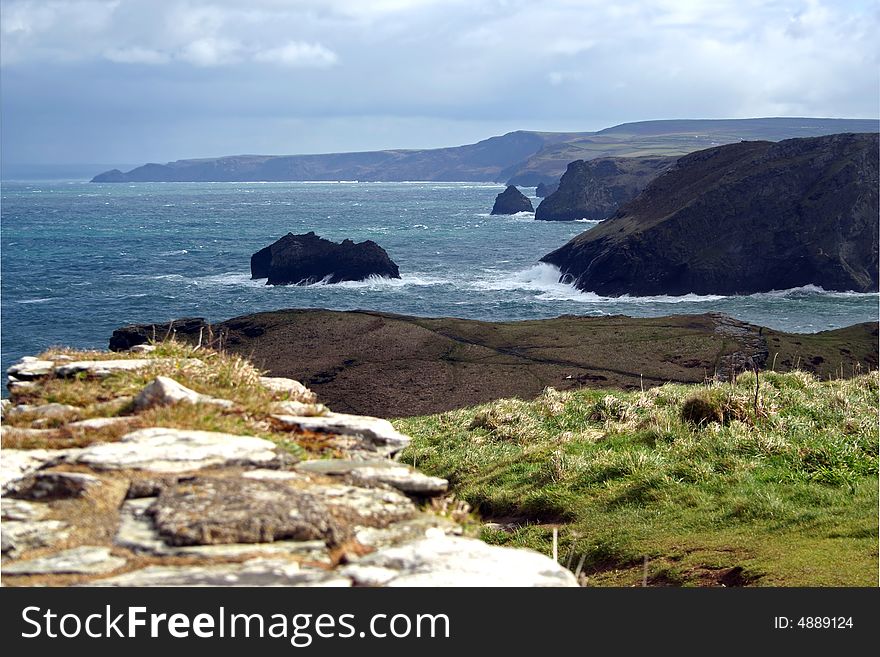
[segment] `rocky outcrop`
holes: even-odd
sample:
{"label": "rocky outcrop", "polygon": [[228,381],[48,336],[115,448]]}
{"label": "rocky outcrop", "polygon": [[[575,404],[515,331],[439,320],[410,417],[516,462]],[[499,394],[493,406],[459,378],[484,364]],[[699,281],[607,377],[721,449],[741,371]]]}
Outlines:
{"label": "rocky outcrop", "polygon": [[611,296],[623,295],[742,294],[787,289],[812,284],[831,290],[867,292],[878,290],[878,134],[845,134],[778,142],[746,142],[703,150],[681,158],[672,170],[652,182],[637,199],[620,209],[612,218],[541,259],[560,268],[563,277],[583,290]]}
{"label": "rocky outcrop", "polygon": [[369,240],[357,244],[348,239],[339,244],[319,237],[313,232],[302,235],[288,234],[269,246],[253,254],[251,261],[251,273],[253,279],[267,278],[268,285],[308,284],[317,282],[336,283],[344,281],[361,281],[371,277],[400,278],[398,267],[378,244]]}
{"label": "rocky outcrop", "polygon": [[544,198],[549,196],[557,190],[559,186],[559,182],[553,183],[549,183],[539,182],[536,187],[536,196],[540,198]]}
{"label": "rocky outcrop", "polygon": [[176,336],[179,332],[184,335],[203,335],[207,341],[209,330],[209,324],[204,318],[182,318],[165,324],[131,325],[114,330],[110,339],[109,346],[110,351],[127,351],[137,345],[144,345],[151,341],[162,341]]}
{"label": "rocky outcrop", "polygon": [[493,215],[509,215],[516,214],[520,212],[533,212],[534,210],[530,200],[514,186],[510,185],[501,193],[497,195],[491,213]]}
{"label": "rocky outcrop", "polygon": [[[573,573],[540,553],[487,545],[478,539],[463,537],[462,517],[442,511],[452,502],[445,479],[428,476],[392,458],[411,440],[381,419],[332,413],[315,403],[315,395],[300,383],[277,377],[260,377],[258,371],[236,359],[225,362],[240,369],[235,383],[211,370],[224,355],[196,349],[203,367],[180,369],[169,357],[123,358],[87,362],[131,362],[131,367],[114,369],[112,380],[102,379],[100,399],[150,380],[145,371],[188,372],[222,388],[228,400],[202,395],[167,376],[156,377],[129,401],[113,406],[119,415],[87,417],[52,431],[32,428],[51,404],[21,403],[76,382],[100,369],[76,369],[76,379],[65,380],[57,371],[76,359],[54,354],[16,364],[9,371],[27,377],[36,388],[13,393],[13,403],[4,416],[2,460],[2,568],[5,584],[16,586],[418,586],[577,586]],[[155,425],[131,431],[123,422],[120,435],[107,434],[103,420],[134,420],[142,424],[157,416],[165,424],[188,404],[199,404],[211,423],[232,420],[238,434]],[[47,443],[47,449],[8,448],[9,430],[30,433],[27,439]],[[53,419],[58,420],[108,411],[93,401]],[[287,412],[308,406],[312,416],[272,415],[275,404],[289,404]],[[82,446],[55,450],[75,435]],[[247,426],[273,440],[247,433]],[[169,414],[156,416],[158,405]],[[241,385],[249,388],[237,398]]]}
{"label": "rocky outcrop", "polygon": [[671,167],[677,159],[673,157],[635,157],[631,158],[602,158],[588,161],[578,160],[570,163],[560,181],[557,189],[540,203],[535,215],[536,220],[559,221],[570,221],[579,219],[602,220],[614,214],[621,205],[633,199],[655,178]]}

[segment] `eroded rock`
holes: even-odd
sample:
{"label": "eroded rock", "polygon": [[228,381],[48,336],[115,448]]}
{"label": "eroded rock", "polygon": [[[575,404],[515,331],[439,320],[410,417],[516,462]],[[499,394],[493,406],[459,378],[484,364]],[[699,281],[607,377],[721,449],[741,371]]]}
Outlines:
{"label": "eroded rock", "polygon": [[285,539],[294,540],[321,540],[330,545],[339,545],[349,538],[350,531],[334,517],[321,495],[291,487],[283,482],[236,478],[194,477],[162,490],[149,512],[161,537],[170,545],[204,545],[234,543],[262,543]]}
{"label": "eroded rock", "polygon": [[354,564],[340,569],[340,574],[351,578],[358,586],[474,587],[478,586],[511,587],[532,586],[575,587],[577,583],[572,573],[544,555],[528,550],[491,546],[477,539],[443,536],[438,532],[429,537],[399,546],[383,549],[361,558]]}
{"label": "eroded rock", "polygon": [[4,564],[2,572],[6,575],[68,574],[101,574],[110,572],[125,565],[125,559],[111,555],[109,548],[100,546],[81,546],[44,557]]}
{"label": "eroded rock", "polygon": [[86,586],[115,586],[138,587],[165,586],[185,587],[194,586],[286,586],[323,586],[346,587],[351,585],[351,580],[335,573],[320,569],[303,567],[294,562],[278,559],[265,559],[259,558],[240,563],[234,563],[206,566],[152,566],[120,575],[89,582]]}
{"label": "eroded rock", "polygon": [[288,395],[291,400],[298,401],[302,403],[314,403],[318,400],[316,394],[301,383],[293,379],[282,377],[261,377],[260,381],[263,386],[274,392]]}
{"label": "eroded rock", "polygon": [[139,394],[134,398],[133,406],[135,411],[143,411],[154,407],[175,405],[179,403],[204,404],[219,406],[223,408],[231,408],[235,405],[229,400],[215,398],[199,393],[184,386],[173,379],[163,376],[158,376],[153,381],[143,388]]}
{"label": "eroded rock", "polygon": [[233,435],[224,433],[164,428],[146,428],[124,435],[119,442],[92,445],[84,449],[77,459],[80,463],[99,470],[123,469],[127,468],[167,473],[182,472],[210,467],[240,465],[265,467],[285,462],[290,457],[281,453],[272,442],[257,437]]}
{"label": "eroded rock", "polygon": [[286,428],[322,433],[334,434],[350,439],[336,441],[339,448],[347,451],[376,456],[389,457],[406,447],[411,439],[395,430],[389,421],[378,418],[337,413],[328,413],[323,416],[313,417],[286,415],[272,415],[273,419]]}
{"label": "eroded rock", "polygon": [[327,475],[348,476],[357,483],[371,484],[380,483],[386,484],[410,494],[429,496],[445,493],[448,487],[447,480],[426,475],[405,465],[387,460],[361,460],[323,459],[300,462],[295,468],[298,472],[307,472]]}

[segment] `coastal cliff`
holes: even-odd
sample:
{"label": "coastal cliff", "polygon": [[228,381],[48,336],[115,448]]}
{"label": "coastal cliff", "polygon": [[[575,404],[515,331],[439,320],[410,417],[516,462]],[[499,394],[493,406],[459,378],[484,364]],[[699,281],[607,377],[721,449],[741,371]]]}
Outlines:
{"label": "coastal cliff", "polygon": [[614,214],[619,207],[635,198],[651,181],[674,165],[676,157],[640,157],[636,158],[601,158],[587,161],[578,160],[569,164],[559,183],[559,187],[541,202],[535,214],[535,219],[550,221],[571,221],[579,219],[602,220]]}
{"label": "coastal cliff", "polygon": [[582,290],[609,296],[623,295],[746,294],[814,285],[830,290],[869,292],[878,290],[878,134],[842,134],[778,142],[744,142],[700,151],[678,159],[675,166],[649,184],[640,195],[600,225],[572,239],[568,244],[544,256],[541,260],[559,267],[563,277]]}

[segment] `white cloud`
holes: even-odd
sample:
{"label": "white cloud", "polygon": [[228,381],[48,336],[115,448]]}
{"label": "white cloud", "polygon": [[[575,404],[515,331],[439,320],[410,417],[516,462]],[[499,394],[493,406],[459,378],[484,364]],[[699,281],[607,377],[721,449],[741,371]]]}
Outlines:
{"label": "white cloud", "polygon": [[176,56],[182,60],[194,65],[204,67],[219,66],[239,62],[242,47],[239,43],[233,40],[215,37],[205,37],[194,41],[188,44],[179,51]]}
{"label": "white cloud", "polygon": [[253,54],[253,60],[258,62],[275,64],[293,67],[323,67],[330,66],[336,63],[338,59],[337,54],[318,43],[309,43],[290,41],[284,45],[277,47],[258,51]]}

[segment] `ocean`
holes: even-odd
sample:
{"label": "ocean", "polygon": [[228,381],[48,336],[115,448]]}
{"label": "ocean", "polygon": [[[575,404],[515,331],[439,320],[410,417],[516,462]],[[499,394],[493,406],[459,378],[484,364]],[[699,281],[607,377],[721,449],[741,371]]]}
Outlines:
{"label": "ocean", "polygon": [[[740,297],[708,296],[605,298],[559,283],[557,269],[538,263],[539,258],[597,222],[538,222],[528,213],[510,216],[489,216],[492,203],[504,185],[464,183],[171,183],[95,184],[79,181],[3,182],[0,197],[0,288],[0,354],[3,370],[22,355],[34,354],[51,345],[105,349],[112,330],[129,323],[154,322],[196,316],[216,321],[254,312],[290,308],[367,309],[422,316],[447,316],[496,321],[550,318],[565,314],[651,316],[722,311],[739,319],[787,331],[814,332],[878,319],[878,294],[827,292],[812,286]],[[323,285],[273,287],[249,278],[249,256],[287,233],[310,232],[335,241],[372,239],[381,245],[400,267],[402,279]],[[537,207],[534,189],[523,189]]]}

